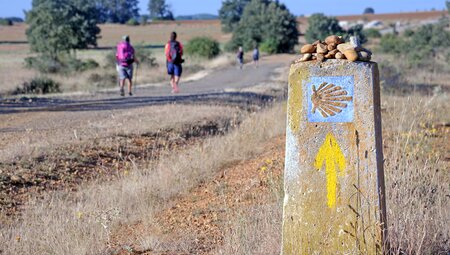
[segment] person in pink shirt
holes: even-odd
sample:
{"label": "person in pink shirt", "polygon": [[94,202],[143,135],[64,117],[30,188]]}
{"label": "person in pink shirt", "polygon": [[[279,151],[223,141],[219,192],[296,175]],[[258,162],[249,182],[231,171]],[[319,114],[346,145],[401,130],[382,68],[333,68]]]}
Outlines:
{"label": "person in pink shirt", "polygon": [[172,93],[178,93],[179,91],[178,85],[179,83],[182,72],[182,64],[184,61],[182,57],[183,53],[183,46],[180,42],[176,40],[177,36],[176,32],[171,32],[170,39],[167,43],[165,47],[165,53],[167,62],[166,67],[167,65],[167,71],[170,76],[170,80],[172,88]]}
{"label": "person in pink shirt", "polygon": [[116,58],[116,65],[119,76],[120,82],[120,95],[124,97],[125,93],[124,88],[126,80],[129,80],[128,87],[129,96],[132,96],[133,64],[134,62],[139,63],[135,56],[135,51],[130,42],[130,38],[126,35],[121,42],[117,45]]}

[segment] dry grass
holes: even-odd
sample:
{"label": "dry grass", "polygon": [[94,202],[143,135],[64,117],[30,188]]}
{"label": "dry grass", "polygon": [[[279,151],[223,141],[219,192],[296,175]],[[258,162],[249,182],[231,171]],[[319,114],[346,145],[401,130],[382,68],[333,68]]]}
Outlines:
{"label": "dry grass", "polygon": [[[383,99],[383,106],[386,110],[383,114],[383,122],[386,190],[387,198],[389,239],[393,254],[447,254],[450,250],[450,229],[448,225],[450,208],[449,196],[450,192],[450,180],[448,159],[450,151],[448,143],[450,136],[449,130],[438,125],[450,122],[450,108],[447,95],[428,97],[417,95],[413,97],[395,97],[385,95]],[[282,197],[274,196],[275,202],[267,205],[249,209],[233,220],[225,238],[225,245],[216,253],[221,254],[278,254],[281,240],[280,231],[282,204]]]}
{"label": "dry grass", "polygon": [[14,90],[19,84],[22,84],[26,81],[28,81],[37,75],[37,72],[33,70],[29,70],[24,67],[24,60],[28,55],[28,49],[21,49],[20,45],[4,45],[0,44],[0,94],[2,92]]}
{"label": "dry grass", "polygon": [[277,203],[257,206],[248,209],[240,213],[231,223],[225,237],[225,244],[215,254],[280,254],[281,249],[282,233],[281,225],[282,225],[282,203],[281,204],[282,198],[281,196]]}
{"label": "dry grass", "polygon": [[135,169],[132,173],[117,181],[87,185],[81,187],[79,192],[73,193],[54,192],[42,201],[38,200],[27,210],[22,220],[12,225],[1,227],[0,246],[5,254],[99,254],[103,252],[110,236],[110,230],[120,223],[130,223],[139,220],[150,223],[154,213],[170,204],[170,197],[187,191],[201,181],[211,177],[220,167],[237,160],[243,160],[261,152],[257,149],[271,137],[281,134],[284,130],[284,111],[282,105],[278,105],[273,108],[253,115],[243,122],[237,130],[227,135],[210,139],[203,144],[174,155],[169,152],[158,162],[150,165],[148,169]]}
{"label": "dry grass", "polygon": [[407,98],[387,97],[385,105],[387,110],[383,120],[385,140],[385,166],[389,231],[391,246],[396,254],[403,252],[407,254],[445,254],[450,251],[450,229],[448,225],[450,208],[449,193],[449,162],[445,160],[449,152],[448,142],[450,137],[448,129],[439,128],[439,124],[450,121],[450,108],[447,95],[436,97],[413,97]]}
{"label": "dry grass", "polygon": [[[175,31],[177,32],[181,41],[184,42],[189,40],[197,36],[209,36],[221,42],[225,42],[229,39],[231,35],[222,33],[220,23],[217,19],[210,21],[187,21],[163,22],[141,26],[131,26],[115,24],[103,24],[99,25],[101,31],[98,43],[99,47],[111,47],[117,44],[126,33],[135,42],[142,42],[146,44],[161,45],[165,44],[169,40],[170,32]],[[27,40],[25,32],[27,27],[27,24],[16,24],[13,26],[0,26],[0,42],[26,42]]]}
{"label": "dry grass", "polygon": [[[263,113],[254,114],[237,131],[223,137],[210,139],[200,146],[192,148],[176,155],[167,154],[161,161],[155,162],[146,170],[135,170],[132,174],[116,182],[83,187],[77,194],[55,193],[43,202],[39,201],[28,211],[24,221],[3,229],[0,244],[7,254],[38,252],[44,254],[50,253],[65,254],[97,254],[103,251],[108,239],[108,231],[119,223],[128,223],[138,221],[151,225],[153,216],[159,209],[170,205],[171,197],[187,191],[203,180],[211,177],[215,170],[230,162],[246,159],[260,152],[261,144],[269,138],[282,133],[284,129],[284,111],[280,105]],[[449,186],[448,163],[443,160],[448,155],[448,131],[434,124],[450,121],[450,112],[446,95],[435,97],[403,97],[383,96],[383,119],[385,154],[386,161],[385,166],[390,243],[395,254],[445,254],[450,248],[449,240],[450,230],[447,225],[449,206]],[[272,200],[264,205],[244,209],[237,218],[231,218],[224,245],[215,253],[222,254],[278,254],[281,237],[280,229],[282,196],[278,196],[276,190],[283,184],[279,183],[274,185]],[[143,245],[155,248],[163,244],[148,233],[142,237]],[[103,225],[96,221],[104,216]],[[186,243],[191,238],[186,235]]]}
{"label": "dry grass", "polygon": [[225,42],[230,39],[231,35],[222,33],[220,23],[217,19],[212,21],[188,21],[168,22],[164,22],[142,26],[130,26],[111,24],[101,25],[101,38],[99,41],[99,46],[114,46],[123,35],[128,34],[134,42],[142,42],[146,44],[163,45],[169,40],[170,32],[175,31],[177,32],[178,36],[182,43],[188,41],[194,37],[201,36],[209,36],[221,42]]}
{"label": "dry grass", "polygon": [[7,162],[19,157],[27,158],[29,156],[37,157],[68,144],[74,144],[85,143],[93,139],[111,136],[118,134],[139,134],[180,127],[188,123],[193,123],[199,120],[203,121],[241,117],[238,109],[222,106],[207,106],[166,105],[162,106],[150,106],[133,109],[102,111],[83,111],[39,112],[0,115],[1,128],[12,131],[0,133],[0,161]]}

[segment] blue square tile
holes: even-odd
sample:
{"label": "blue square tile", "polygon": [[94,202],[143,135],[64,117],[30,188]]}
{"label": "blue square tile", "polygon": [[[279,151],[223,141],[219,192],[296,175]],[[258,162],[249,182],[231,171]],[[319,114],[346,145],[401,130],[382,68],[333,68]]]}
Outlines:
{"label": "blue square tile", "polygon": [[303,94],[307,96],[307,116],[308,122],[332,122],[341,123],[352,122],[354,117],[354,100],[353,96],[354,82],[353,76],[329,76],[327,77],[311,77],[310,82],[306,84],[306,93]]}

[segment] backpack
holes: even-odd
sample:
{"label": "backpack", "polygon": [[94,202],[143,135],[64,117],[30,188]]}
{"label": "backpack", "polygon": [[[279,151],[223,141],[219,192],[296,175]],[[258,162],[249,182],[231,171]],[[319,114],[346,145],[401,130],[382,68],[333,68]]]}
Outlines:
{"label": "backpack", "polygon": [[132,46],[129,43],[125,42],[121,42],[117,47],[117,58],[119,62],[122,66],[128,66],[133,64],[134,60],[134,50]]}
{"label": "backpack", "polygon": [[183,61],[181,57],[181,48],[179,42],[175,41],[170,41],[169,44],[169,53],[167,57],[168,62],[175,64],[178,64],[183,62]]}
{"label": "backpack", "polygon": [[255,59],[259,59],[259,50],[255,48],[253,52],[253,58]]}

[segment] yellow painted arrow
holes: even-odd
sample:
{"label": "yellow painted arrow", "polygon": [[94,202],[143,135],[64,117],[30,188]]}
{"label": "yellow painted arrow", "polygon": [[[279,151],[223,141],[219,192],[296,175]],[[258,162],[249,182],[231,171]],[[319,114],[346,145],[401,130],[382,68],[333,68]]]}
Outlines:
{"label": "yellow painted arrow", "polygon": [[344,155],[335,137],[330,133],[328,133],[323,144],[320,148],[316,156],[314,167],[319,170],[322,169],[323,163],[325,163],[326,176],[327,182],[327,192],[328,204],[327,202],[329,208],[334,208],[336,205],[337,182],[338,172],[339,169],[339,176],[343,176],[346,168],[346,160]]}

